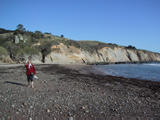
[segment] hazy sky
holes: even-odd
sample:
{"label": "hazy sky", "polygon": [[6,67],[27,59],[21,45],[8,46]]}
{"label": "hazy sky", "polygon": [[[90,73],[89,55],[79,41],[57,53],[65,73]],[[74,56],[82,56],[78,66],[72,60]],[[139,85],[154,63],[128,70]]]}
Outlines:
{"label": "hazy sky", "polygon": [[96,40],[105,42],[110,43],[115,43],[121,45],[132,45],[138,48],[145,49],[157,52],[160,52],[160,0],[0,0],[0,28],[15,29],[18,24],[23,24],[26,29],[32,31],[39,30],[43,32],[49,32],[55,35],[59,35],[64,34],[65,37],[70,38],[74,40]]}

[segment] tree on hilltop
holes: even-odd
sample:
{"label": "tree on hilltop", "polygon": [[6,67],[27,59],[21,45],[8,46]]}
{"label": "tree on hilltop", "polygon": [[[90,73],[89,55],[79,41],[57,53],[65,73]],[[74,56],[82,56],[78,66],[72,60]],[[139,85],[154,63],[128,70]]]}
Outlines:
{"label": "tree on hilltop", "polygon": [[35,30],[35,35],[34,36],[39,39],[40,38],[44,37],[43,36],[42,32],[37,30],[36,32]]}
{"label": "tree on hilltop", "polygon": [[24,32],[26,30],[22,24],[19,24],[18,23],[17,28],[16,30],[22,32]]}
{"label": "tree on hilltop", "polygon": [[136,49],[136,47],[131,45],[129,45],[125,48],[132,49]]}
{"label": "tree on hilltop", "polygon": [[63,38],[64,38],[64,37],[63,33],[60,37]]}

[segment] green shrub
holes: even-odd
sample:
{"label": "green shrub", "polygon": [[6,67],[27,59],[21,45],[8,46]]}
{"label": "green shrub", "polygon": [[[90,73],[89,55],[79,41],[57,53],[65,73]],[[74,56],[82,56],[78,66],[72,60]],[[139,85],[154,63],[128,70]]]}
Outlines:
{"label": "green shrub", "polygon": [[51,46],[54,45],[59,45],[59,41],[58,40],[54,40],[50,41],[52,40],[49,40],[45,41],[41,41],[41,44],[38,49],[39,49],[39,51],[43,52],[41,51],[45,49],[45,52],[42,53],[46,55],[49,54],[51,51]]}
{"label": "green shrub", "polygon": [[132,49],[136,49],[136,47],[131,45],[130,45],[125,48]]}
{"label": "green shrub", "polygon": [[79,44],[81,49],[87,51],[91,53],[100,49],[105,48],[103,47],[108,47],[113,48],[118,46],[119,45],[115,44],[107,43],[109,44],[97,41],[78,41]]}
{"label": "green shrub", "polygon": [[2,38],[0,38],[0,45],[3,46],[3,45],[6,41],[6,39]]}
{"label": "green shrub", "polygon": [[63,33],[60,37],[63,38],[64,38],[64,37]]}
{"label": "green shrub", "polygon": [[31,55],[38,54],[39,53],[38,49],[29,47],[30,46],[26,46],[24,49],[24,53],[27,54]]}
{"label": "green shrub", "polygon": [[4,47],[0,46],[0,57],[2,55],[6,55],[4,56],[8,55],[8,53],[6,49]]}
{"label": "green shrub", "polygon": [[51,33],[46,32],[43,34],[47,34],[51,35]]}
{"label": "green shrub", "polygon": [[14,54],[16,57],[23,56],[26,54],[29,55],[34,55],[39,53],[38,49],[29,47],[30,46],[25,46],[24,48],[20,48],[14,49]]}
{"label": "green shrub", "polygon": [[72,46],[79,48],[80,48],[80,46],[78,42],[71,40],[61,40],[62,43],[67,46],[67,47]]}
{"label": "green shrub", "polygon": [[17,57],[25,55],[24,54],[24,50],[19,48],[17,49],[15,49],[14,52],[14,56]]}
{"label": "green shrub", "polygon": [[87,51],[91,53],[98,50],[99,49],[103,48],[104,47],[108,45],[105,43],[100,42],[96,41],[78,41],[79,44],[81,49]]}
{"label": "green shrub", "polygon": [[34,31],[36,32],[33,34],[33,38],[34,37],[37,39],[43,38],[43,36],[42,32],[38,31]]}

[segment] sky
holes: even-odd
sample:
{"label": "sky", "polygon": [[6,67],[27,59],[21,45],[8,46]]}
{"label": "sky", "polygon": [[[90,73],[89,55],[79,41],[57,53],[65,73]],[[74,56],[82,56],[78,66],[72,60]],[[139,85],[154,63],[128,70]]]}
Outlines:
{"label": "sky", "polygon": [[54,35],[59,35],[63,34],[67,38],[75,40],[95,40],[104,42],[109,43],[113,43],[125,46],[132,45],[139,49],[144,49],[156,52],[160,52],[160,0],[0,0],[0,28],[2,28],[14,30],[18,24],[23,24],[26,29],[30,31],[34,31],[38,30],[42,32],[48,32]]}

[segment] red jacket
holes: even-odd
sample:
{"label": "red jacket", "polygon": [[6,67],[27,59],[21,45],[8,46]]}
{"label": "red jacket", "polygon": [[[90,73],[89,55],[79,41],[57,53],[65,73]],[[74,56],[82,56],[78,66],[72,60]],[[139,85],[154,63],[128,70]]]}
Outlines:
{"label": "red jacket", "polygon": [[33,64],[32,63],[30,67],[29,68],[29,64],[27,64],[25,65],[26,69],[26,75],[30,75],[31,73],[36,74],[36,72]]}

